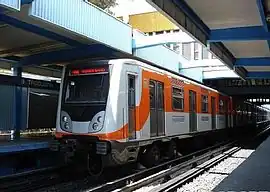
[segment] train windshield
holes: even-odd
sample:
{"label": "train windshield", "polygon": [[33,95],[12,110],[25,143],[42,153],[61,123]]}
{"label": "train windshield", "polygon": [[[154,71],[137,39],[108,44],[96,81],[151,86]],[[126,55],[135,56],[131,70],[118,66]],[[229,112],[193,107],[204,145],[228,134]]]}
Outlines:
{"label": "train windshield", "polygon": [[68,75],[66,79],[65,98],[65,103],[105,103],[107,99],[109,86],[109,73],[98,73],[94,74],[90,73],[92,74],[74,75]]}

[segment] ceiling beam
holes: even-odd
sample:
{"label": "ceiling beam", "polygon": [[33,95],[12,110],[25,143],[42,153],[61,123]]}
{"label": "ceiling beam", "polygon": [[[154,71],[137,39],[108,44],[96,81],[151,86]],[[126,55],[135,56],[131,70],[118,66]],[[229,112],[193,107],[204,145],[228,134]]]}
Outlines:
{"label": "ceiling beam", "polygon": [[21,5],[29,4],[33,2],[33,0],[21,0]]}
{"label": "ceiling beam", "polygon": [[234,41],[245,41],[264,40],[270,40],[270,33],[265,31],[264,27],[260,26],[253,26],[249,27],[241,27],[233,28],[219,29],[211,30],[210,35],[208,42],[215,42]]}
{"label": "ceiling beam", "polygon": [[41,43],[29,45],[21,47],[19,47],[3,50],[0,51],[0,57],[6,57],[16,55],[28,55],[35,54],[46,51],[51,50],[49,51],[60,49],[62,49],[68,46],[66,44],[53,41],[49,41],[47,42]]}
{"label": "ceiling beam", "polygon": [[47,30],[37,26],[24,22],[14,18],[0,13],[0,21],[10,25],[14,27],[19,28],[26,31],[31,32],[38,35],[60,42],[65,43],[68,45],[73,46],[82,46],[83,44],[79,42],[64,36],[58,34]]}
{"label": "ceiling beam", "polygon": [[[76,48],[65,49],[54,51],[36,54],[24,57],[17,64],[23,66],[34,65],[51,64],[55,64],[65,62],[69,62],[77,60],[86,59],[102,58],[105,59],[119,58],[122,56],[119,53],[110,48],[105,46],[106,45],[98,44],[91,44],[93,45],[84,46]],[[127,57],[126,55],[122,55],[123,58],[123,56]]]}
{"label": "ceiling beam", "polygon": [[[267,32],[269,32],[268,24],[267,24],[265,12],[264,6],[264,2],[263,1],[265,0],[256,0],[257,5],[260,15],[264,30]],[[270,40],[267,40],[268,46],[270,50]]]}
{"label": "ceiling beam", "polygon": [[187,16],[188,17],[194,22],[197,26],[198,27],[203,31],[204,31],[204,33],[208,35],[210,31],[208,27],[200,18],[188,5],[185,1],[181,0],[173,0],[172,2],[178,6]]}
{"label": "ceiling beam", "polygon": [[270,79],[270,72],[266,72],[260,71],[262,72],[248,72],[246,76],[248,80],[249,79]]}
{"label": "ceiling beam", "polygon": [[[155,8],[162,14],[170,20],[180,28],[185,29],[188,34],[189,34],[206,46],[208,46],[207,39],[208,41],[211,32],[209,28],[194,11],[184,0],[148,0],[146,1]],[[233,68],[233,63],[235,62],[235,58],[232,54],[222,43],[218,42],[212,42],[209,47],[210,52],[214,55],[219,58],[231,69]],[[242,68],[241,73],[237,74],[242,78],[246,78],[242,75],[246,72]],[[240,69],[237,70],[240,71]]]}
{"label": "ceiling beam", "polygon": [[236,61],[234,65],[236,67],[240,67],[257,66],[270,66],[270,57],[262,57],[258,58],[240,58],[236,59]]}

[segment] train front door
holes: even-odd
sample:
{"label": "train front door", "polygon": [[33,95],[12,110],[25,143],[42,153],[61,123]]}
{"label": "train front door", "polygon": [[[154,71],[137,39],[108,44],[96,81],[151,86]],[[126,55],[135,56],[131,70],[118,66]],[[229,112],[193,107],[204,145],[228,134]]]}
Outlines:
{"label": "train front door", "polygon": [[216,130],[216,98],[215,97],[211,97],[211,123],[213,131],[215,128]]}
{"label": "train front door", "polygon": [[197,112],[196,108],[197,104],[196,99],[196,92],[192,91],[189,91],[189,120],[190,128],[190,132],[193,132],[197,131]]}
{"label": "train front door", "polygon": [[135,75],[132,75],[128,74],[128,138],[131,139],[129,140],[136,139],[136,88],[135,79]]}
{"label": "train front door", "polygon": [[160,82],[152,80],[150,80],[149,82],[149,86],[150,106],[150,133],[151,137],[161,136],[165,134],[165,119],[164,100],[164,84]]}

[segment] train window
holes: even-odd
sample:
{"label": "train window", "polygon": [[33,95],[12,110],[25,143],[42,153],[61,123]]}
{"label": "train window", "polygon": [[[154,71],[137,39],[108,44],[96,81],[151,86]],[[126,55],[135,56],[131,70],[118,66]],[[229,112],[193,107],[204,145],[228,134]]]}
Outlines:
{"label": "train window", "polygon": [[202,111],[203,112],[208,112],[208,96],[204,95],[201,96]]}
{"label": "train window", "polygon": [[155,108],[155,91],[156,93],[155,88],[155,83],[153,81],[149,81],[150,96],[150,106],[151,110],[153,108]]}
{"label": "train window", "polygon": [[157,87],[158,91],[157,89],[158,93],[157,92],[158,96],[158,106],[156,106],[160,109],[163,109],[164,107],[164,91],[163,84],[161,83],[157,83]]}
{"label": "train window", "polygon": [[219,104],[219,112],[224,112],[224,103],[222,99],[220,99]]}
{"label": "train window", "polygon": [[128,75],[128,93],[129,91],[128,96],[129,97],[128,102],[129,106],[135,107],[133,106],[137,105],[135,103],[136,100],[135,95],[135,76],[133,75]]}
{"label": "train window", "polygon": [[183,110],[184,108],[184,90],[182,89],[173,87],[172,90],[172,101],[173,109],[179,110]]}

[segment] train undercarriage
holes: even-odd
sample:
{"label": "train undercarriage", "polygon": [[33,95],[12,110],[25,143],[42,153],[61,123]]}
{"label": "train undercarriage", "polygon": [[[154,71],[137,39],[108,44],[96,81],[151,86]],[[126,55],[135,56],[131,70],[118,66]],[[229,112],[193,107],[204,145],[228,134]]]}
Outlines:
{"label": "train undercarriage", "polygon": [[193,151],[201,149],[207,146],[210,146],[225,139],[231,137],[230,133],[232,129],[225,129],[212,132],[203,133],[196,135],[190,135],[184,138],[177,137],[154,140],[152,142],[141,146],[139,142],[123,143],[108,141],[101,141],[96,138],[87,136],[88,137],[67,137],[56,141],[51,147],[52,150],[61,152],[66,165],[72,166],[88,172],[88,174],[94,177],[99,177],[107,167],[112,167],[119,166],[131,163],[138,163],[144,167],[149,168],[157,165],[164,161],[173,159]]}

